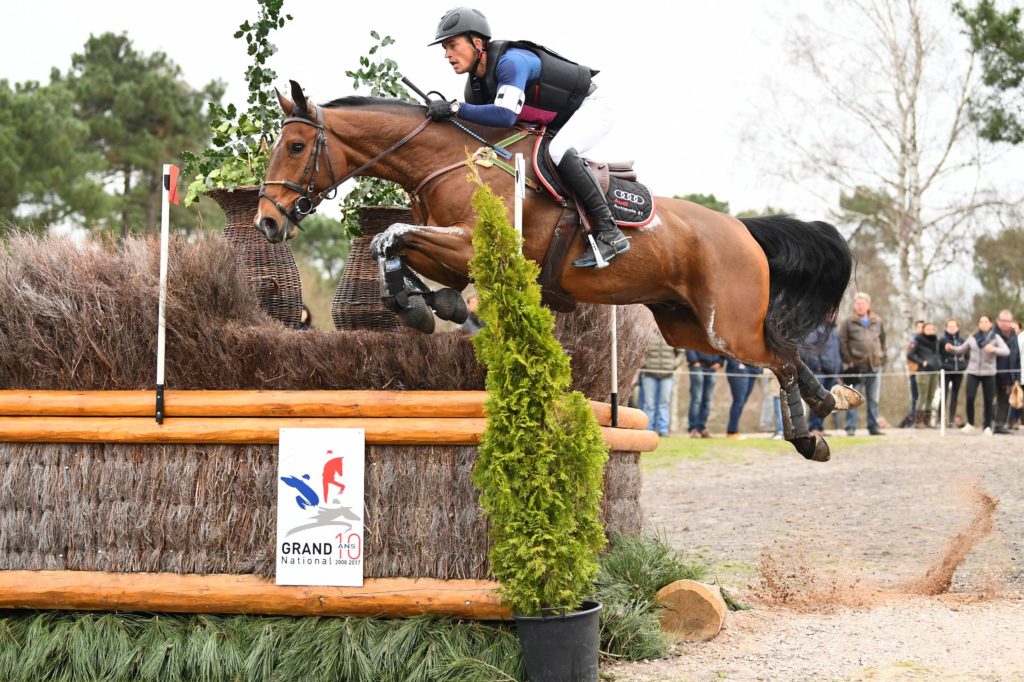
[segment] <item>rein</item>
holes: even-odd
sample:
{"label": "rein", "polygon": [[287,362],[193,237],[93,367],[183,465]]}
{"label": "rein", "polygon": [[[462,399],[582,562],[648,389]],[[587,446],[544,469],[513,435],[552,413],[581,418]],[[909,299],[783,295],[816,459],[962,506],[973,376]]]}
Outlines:
{"label": "rein", "polygon": [[[297,183],[281,180],[265,180],[260,187],[259,196],[268,200],[293,223],[301,228],[299,224],[303,217],[315,212],[315,204],[325,199],[332,199],[336,194],[337,187],[379,161],[410,141],[431,123],[431,119],[427,118],[407,135],[340,179],[336,178],[327,148],[323,111],[320,106],[314,105],[316,120],[304,117],[289,117],[282,122],[282,128],[289,123],[301,123],[315,127],[318,131],[314,146],[302,175]],[[281,185],[299,194],[290,210],[264,192],[266,185]],[[319,170],[319,159],[322,152],[326,158],[332,185],[314,195],[315,180]],[[305,188],[301,185],[309,174],[308,184]]]}

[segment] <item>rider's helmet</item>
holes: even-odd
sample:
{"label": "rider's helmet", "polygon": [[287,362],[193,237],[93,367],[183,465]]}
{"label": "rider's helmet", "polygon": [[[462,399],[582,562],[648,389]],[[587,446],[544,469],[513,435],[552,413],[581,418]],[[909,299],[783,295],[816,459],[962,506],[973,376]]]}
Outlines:
{"label": "rider's helmet", "polygon": [[434,41],[429,45],[435,45],[453,36],[464,34],[470,34],[482,37],[486,41],[491,38],[491,32],[489,24],[485,16],[478,10],[468,7],[458,7],[447,12],[441,19],[438,25]]}

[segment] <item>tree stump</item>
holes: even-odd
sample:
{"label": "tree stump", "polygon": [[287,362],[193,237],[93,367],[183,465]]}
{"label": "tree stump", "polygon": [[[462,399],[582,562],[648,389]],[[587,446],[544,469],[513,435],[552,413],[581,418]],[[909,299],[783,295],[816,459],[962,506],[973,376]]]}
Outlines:
{"label": "tree stump", "polygon": [[678,580],[657,591],[656,600],[664,609],[661,619],[662,630],[676,641],[705,641],[714,638],[719,632],[724,624],[727,608],[718,588],[691,580]]}

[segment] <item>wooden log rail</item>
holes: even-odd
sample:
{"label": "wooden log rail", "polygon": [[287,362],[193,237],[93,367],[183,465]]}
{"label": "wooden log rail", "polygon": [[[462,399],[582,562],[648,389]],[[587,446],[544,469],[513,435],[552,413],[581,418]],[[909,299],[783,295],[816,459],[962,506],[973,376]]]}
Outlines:
{"label": "wooden log rail", "polygon": [[[153,420],[154,393],[146,391],[14,391],[0,391],[0,442],[131,443],[203,443],[208,444],[277,443],[280,428],[365,428],[367,444],[414,445],[448,444],[471,445],[479,443],[486,424],[484,408],[485,391],[170,391],[165,394],[165,419],[162,425]],[[646,430],[647,418],[641,410],[619,407],[619,428],[610,427],[610,405],[593,401],[591,405],[610,450],[650,452],[658,446],[657,434]]]}
{"label": "wooden log rail", "polygon": [[510,615],[496,594],[498,583],[484,580],[449,580],[398,578],[366,579],[363,587],[280,586],[256,575],[206,575],[159,573],[121,573],[78,571],[13,571],[0,571],[0,609],[44,609],[228,614],[254,614],[304,616],[367,616],[406,617],[423,614],[441,615],[482,620],[510,619]]}

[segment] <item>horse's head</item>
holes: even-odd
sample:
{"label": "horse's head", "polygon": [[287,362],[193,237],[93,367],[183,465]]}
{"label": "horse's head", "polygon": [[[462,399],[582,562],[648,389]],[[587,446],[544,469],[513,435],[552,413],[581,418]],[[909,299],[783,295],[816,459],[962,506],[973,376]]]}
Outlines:
{"label": "horse's head", "polygon": [[260,189],[260,200],[254,226],[273,243],[280,243],[295,236],[301,220],[307,215],[314,212],[316,207],[338,184],[328,151],[322,109],[306,100],[301,88],[295,81],[291,81],[292,101],[278,93],[278,98],[285,116],[279,137],[272,146],[265,180]]}

